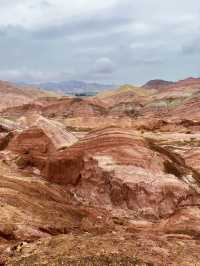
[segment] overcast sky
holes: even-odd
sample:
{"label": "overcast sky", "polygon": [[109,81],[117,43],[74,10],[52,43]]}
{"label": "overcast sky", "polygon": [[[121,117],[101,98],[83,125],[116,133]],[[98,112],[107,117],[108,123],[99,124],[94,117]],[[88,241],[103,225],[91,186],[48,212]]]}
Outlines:
{"label": "overcast sky", "polygon": [[170,0],[166,1],[156,0],[26,0],[0,0],[0,79],[12,80],[39,81],[71,80],[71,79],[112,83],[126,83],[141,84],[151,79],[160,78],[171,80],[180,79],[191,76],[200,76],[200,0]]}

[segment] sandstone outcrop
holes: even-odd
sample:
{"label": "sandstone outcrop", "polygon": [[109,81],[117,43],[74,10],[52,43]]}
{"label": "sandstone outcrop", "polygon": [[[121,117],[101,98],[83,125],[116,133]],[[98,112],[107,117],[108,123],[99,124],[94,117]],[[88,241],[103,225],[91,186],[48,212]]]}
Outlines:
{"label": "sandstone outcrop", "polygon": [[0,118],[0,132],[10,132],[15,130],[19,128],[20,128],[20,127],[19,123],[13,121],[8,119],[2,118]]}
{"label": "sandstone outcrop", "polygon": [[0,100],[0,213],[0,265],[142,265],[178,265],[188,266],[199,265],[200,229],[199,225],[200,213],[200,169],[199,165],[200,153],[200,119],[199,115],[200,83],[199,79],[190,79],[171,83],[160,81],[151,81],[141,88],[128,85],[122,87],[118,90],[102,93],[92,97],[59,97],[43,93],[20,89],[15,104],[12,100],[17,89],[8,84],[0,91],[9,98],[8,104]]}
{"label": "sandstone outcrop", "polygon": [[51,121],[37,114],[33,114],[27,117],[23,117],[18,121],[23,129],[15,132],[13,137],[10,141],[8,145],[9,150],[18,154],[21,156],[21,160],[19,162],[23,161],[23,165],[28,166],[36,166],[41,169],[43,167],[45,159],[49,156],[49,154],[54,152],[57,150],[63,149],[72,145],[78,141],[78,138],[68,130],[65,129],[63,125],[56,121]]}
{"label": "sandstone outcrop", "polygon": [[[156,219],[168,216],[172,214],[181,206],[185,206],[199,203],[199,195],[188,184],[184,182],[184,176],[189,174],[182,164],[177,161],[170,152],[164,152],[162,148],[151,145],[142,138],[128,131],[124,131],[114,128],[110,128],[104,130],[93,132],[67,150],[53,155],[48,159],[44,174],[48,180],[59,184],[75,186],[76,194],[83,200],[94,206],[104,206],[110,208],[124,208],[132,211],[133,216]],[[93,193],[89,193],[92,189]]]}

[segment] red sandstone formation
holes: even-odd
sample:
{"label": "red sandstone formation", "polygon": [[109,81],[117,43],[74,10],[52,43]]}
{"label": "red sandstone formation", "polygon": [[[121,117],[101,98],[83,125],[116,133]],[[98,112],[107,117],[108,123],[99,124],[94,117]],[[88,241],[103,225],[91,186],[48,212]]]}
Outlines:
{"label": "red sandstone formation", "polygon": [[[159,81],[147,83],[143,88],[136,88],[128,85],[117,90],[86,98],[68,97],[48,97],[44,92],[35,94],[31,91],[19,90],[6,83],[0,92],[10,99],[8,104],[0,100],[1,117],[0,126],[0,265],[163,265],[199,265],[200,229],[199,225],[200,213],[200,169],[199,165],[200,153],[200,116],[199,107],[200,85],[199,79],[189,79],[171,84]],[[16,104],[12,101],[18,93]]]}
{"label": "red sandstone formation", "polygon": [[25,161],[26,165],[42,167],[45,159],[49,154],[61,149],[68,147],[72,145],[78,141],[78,138],[64,128],[63,125],[58,122],[49,120],[41,116],[36,114],[32,114],[31,116],[26,117],[22,117],[20,121],[20,125],[25,129],[23,130],[14,132],[14,136],[10,141],[8,145],[8,149],[12,151],[21,155],[23,159],[23,165]]}
{"label": "red sandstone formation", "polygon": [[[52,155],[47,162],[46,168],[44,174],[49,181],[66,185],[76,185],[75,190],[77,194],[83,200],[94,206],[103,206],[111,208],[125,208],[131,210],[133,215],[142,218],[159,219],[171,215],[181,206],[185,206],[198,203],[200,199],[197,193],[191,189],[189,185],[184,182],[184,176],[189,175],[189,170],[180,162],[176,161],[171,153],[165,152],[162,148],[151,145],[146,141],[130,132],[126,132],[115,129],[107,129],[89,134],[81,141],[65,151]],[[92,189],[94,193],[88,193]]]}

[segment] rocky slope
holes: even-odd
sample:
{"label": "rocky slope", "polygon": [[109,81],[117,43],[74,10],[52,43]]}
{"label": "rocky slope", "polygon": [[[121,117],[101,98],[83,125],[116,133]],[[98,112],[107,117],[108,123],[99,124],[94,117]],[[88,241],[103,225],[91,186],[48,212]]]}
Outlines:
{"label": "rocky slope", "polygon": [[126,85],[118,90],[100,94],[94,97],[83,98],[38,96],[30,102],[23,102],[17,106],[11,105],[1,110],[0,132],[0,265],[144,265],[200,265],[200,225],[200,169],[199,165],[200,151],[200,123],[199,110],[200,80],[191,78],[184,81],[157,87],[158,83],[150,83],[151,88],[138,88]]}
{"label": "rocky slope", "polygon": [[33,87],[18,87],[15,85],[11,83],[3,81],[0,81],[0,110],[3,110],[10,107],[19,106],[29,103],[30,103],[34,100],[41,97],[51,96],[56,96],[56,94],[55,93],[47,92],[41,90]]}

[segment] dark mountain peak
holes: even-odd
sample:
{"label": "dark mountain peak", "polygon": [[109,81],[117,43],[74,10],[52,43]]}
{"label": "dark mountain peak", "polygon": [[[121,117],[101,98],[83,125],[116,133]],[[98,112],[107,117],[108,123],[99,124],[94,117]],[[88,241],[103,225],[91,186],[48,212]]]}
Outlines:
{"label": "dark mountain peak", "polygon": [[169,86],[174,84],[174,82],[164,80],[160,79],[156,79],[148,81],[144,86],[143,84],[143,87],[153,89],[158,89],[164,87]]}

